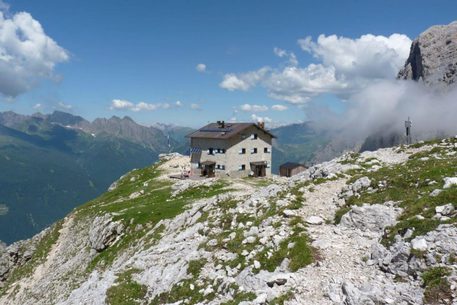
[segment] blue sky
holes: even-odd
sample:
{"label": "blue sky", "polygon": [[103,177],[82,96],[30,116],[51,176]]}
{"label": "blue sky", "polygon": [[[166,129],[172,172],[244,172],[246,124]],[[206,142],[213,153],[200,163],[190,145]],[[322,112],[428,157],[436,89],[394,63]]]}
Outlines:
{"label": "blue sky", "polygon": [[[310,119],[310,109],[320,105],[340,112],[344,110],[346,99],[372,81],[395,76],[393,72],[405,59],[410,40],[432,25],[453,22],[457,5],[456,1],[258,1],[67,1],[53,0],[25,1],[17,0],[1,4],[5,19],[13,20],[17,13],[26,12],[43,27],[43,35],[56,42],[53,51],[46,48],[29,49],[25,55],[11,46],[11,41],[0,41],[0,62],[2,58],[2,44],[8,58],[21,58],[35,52],[45,54],[39,58],[26,59],[33,69],[24,64],[24,72],[18,73],[10,67],[0,68],[0,82],[6,82],[0,104],[0,111],[13,110],[21,113],[50,112],[56,109],[65,110],[89,118],[127,115],[144,124],[162,122],[196,127],[209,121],[235,119],[239,121],[265,119],[271,125],[289,123]],[[8,90],[10,82],[18,85],[13,94]],[[384,69],[388,62],[396,62],[392,67]],[[342,64],[346,59],[355,65]],[[8,30],[0,25],[0,33]],[[374,35],[365,39],[359,39],[368,34]],[[39,62],[43,57],[47,60],[46,64]],[[390,37],[395,33],[404,35],[397,37]]]}

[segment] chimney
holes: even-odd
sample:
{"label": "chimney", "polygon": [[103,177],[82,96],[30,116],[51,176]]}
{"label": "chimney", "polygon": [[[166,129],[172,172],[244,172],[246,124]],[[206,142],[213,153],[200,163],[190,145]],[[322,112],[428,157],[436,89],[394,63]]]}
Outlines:
{"label": "chimney", "polygon": [[217,121],[217,123],[220,129],[221,128],[225,128],[225,121]]}
{"label": "chimney", "polygon": [[261,121],[263,122],[258,122],[258,125],[261,129],[265,129],[265,122]]}

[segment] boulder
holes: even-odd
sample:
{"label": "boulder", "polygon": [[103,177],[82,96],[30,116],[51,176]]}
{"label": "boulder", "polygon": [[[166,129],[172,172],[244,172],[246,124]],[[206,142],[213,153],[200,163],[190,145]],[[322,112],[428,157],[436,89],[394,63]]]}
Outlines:
{"label": "boulder", "polygon": [[425,239],[423,238],[416,238],[411,241],[411,245],[412,249],[420,251],[426,251],[427,249],[427,243]]}
{"label": "boulder", "polygon": [[115,242],[119,235],[121,235],[124,230],[124,225],[119,221],[113,221],[111,214],[104,214],[106,215],[96,217],[93,221],[89,230],[89,240],[91,248],[99,252],[105,249]]}
{"label": "boulder", "polygon": [[308,217],[306,220],[305,219],[306,223],[313,225],[320,225],[324,223],[324,221],[321,217],[317,216],[312,216]]}
{"label": "boulder", "polygon": [[442,191],[441,189],[436,189],[432,191],[429,196],[433,197],[437,197]]}
{"label": "boulder", "polygon": [[355,192],[357,192],[364,188],[368,188],[371,184],[371,180],[367,177],[366,176],[358,179],[351,185],[351,189]]}
{"label": "boulder", "polygon": [[452,203],[448,203],[448,204],[440,206],[435,207],[435,212],[445,216],[451,215],[455,210],[454,206]]}
{"label": "boulder", "polygon": [[353,206],[349,212],[342,216],[340,224],[341,226],[351,228],[356,228],[365,231],[382,232],[387,226],[391,226],[395,224],[397,215],[400,213],[401,209],[397,208],[390,207],[383,205],[377,204],[371,205],[365,204],[362,206]]}
{"label": "boulder", "polygon": [[457,185],[457,177],[446,177],[442,180],[444,180],[444,184],[443,188],[449,188],[455,185]]}

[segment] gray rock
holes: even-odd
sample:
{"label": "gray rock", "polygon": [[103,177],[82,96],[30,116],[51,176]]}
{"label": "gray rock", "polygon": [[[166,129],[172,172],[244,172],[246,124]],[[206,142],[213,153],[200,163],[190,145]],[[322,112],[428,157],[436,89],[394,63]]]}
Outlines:
{"label": "gray rock", "polygon": [[121,222],[112,220],[112,216],[109,214],[104,214],[106,215],[96,217],[93,221],[89,231],[89,239],[91,248],[99,252],[105,249],[111,245],[124,230],[124,226]]}
{"label": "gray rock", "polygon": [[394,225],[396,221],[396,217],[401,210],[400,209],[378,204],[370,205],[365,204],[362,206],[353,206],[349,212],[344,215],[341,219],[340,225],[345,227],[356,228],[363,230],[378,232],[382,232],[385,227]]}
{"label": "gray rock", "polygon": [[452,203],[448,203],[448,204],[440,206],[435,207],[435,212],[445,216],[451,215],[455,210],[455,209]]}
{"label": "gray rock", "polygon": [[411,47],[410,54],[403,68],[399,71],[397,79],[407,79],[419,81],[423,81],[428,86],[444,90],[451,85],[455,84],[457,80],[457,21],[447,25],[439,25],[431,27],[421,34],[413,42]]}
{"label": "gray rock", "polygon": [[449,188],[453,186],[457,185],[457,177],[446,177],[442,180],[444,180],[444,184],[443,188]]}
{"label": "gray rock", "polygon": [[306,223],[314,225],[320,225],[324,223],[324,221],[321,217],[317,216],[312,216],[308,217],[305,221],[306,221]]}
{"label": "gray rock", "polygon": [[351,189],[355,192],[357,192],[364,188],[368,188],[370,186],[371,182],[371,180],[367,177],[366,176],[358,179],[351,185]]}
{"label": "gray rock", "polygon": [[440,189],[436,189],[434,190],[430,193],[431,198],[432,197],[436,197],[443,191]]}
{"label": "gray rock", "polygon": [[416,238],[411,241],[411,247],[415,250],[422,251],[426,251],[427,249],[427,243],[425,239],[423,238]]}
{"label": "gray rock", "polygon": [[[446,224],[447,225],[441,225],[435,230],[430,232],[423,236],[419,236],[412,240],[411,244],[402,240],[398,240],[388,249],[378,244],[373,246],[371,255],[373,260],[377,260],[380,268],[384,271],[404,277],[411,275],[415,277],[424,270],[432,266],[449,265],[454,264],[454,256],[457,251],[457,229],[455,226]],[[411,248],[423,252],[419,258],[411,254]]]}
{"label": "gray rock", "polygon": [[336,305],[367,305],[386,304],[417,305],[422,304],[422,290],[408,283],[400,283],[396,284],[388,283],[372,282],[366,283],[361,286],[357,286],[349,281],[345,281],[341,284],[331,284],[326,293],[327,297]]}

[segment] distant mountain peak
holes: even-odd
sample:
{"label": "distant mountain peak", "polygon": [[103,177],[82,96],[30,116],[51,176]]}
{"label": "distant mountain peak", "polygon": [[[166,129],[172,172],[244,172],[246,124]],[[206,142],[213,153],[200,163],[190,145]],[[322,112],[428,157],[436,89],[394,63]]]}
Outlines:
{"label": "distant mountain peak", "polygon": [[74,115],[69,113],[56,110],[54,112],[46,116],[47,119],[51,122],[60,124],[66,126],[70,125],[71,126],[79,124],[83,122],[87,122],[85,119],[80,116]]}

